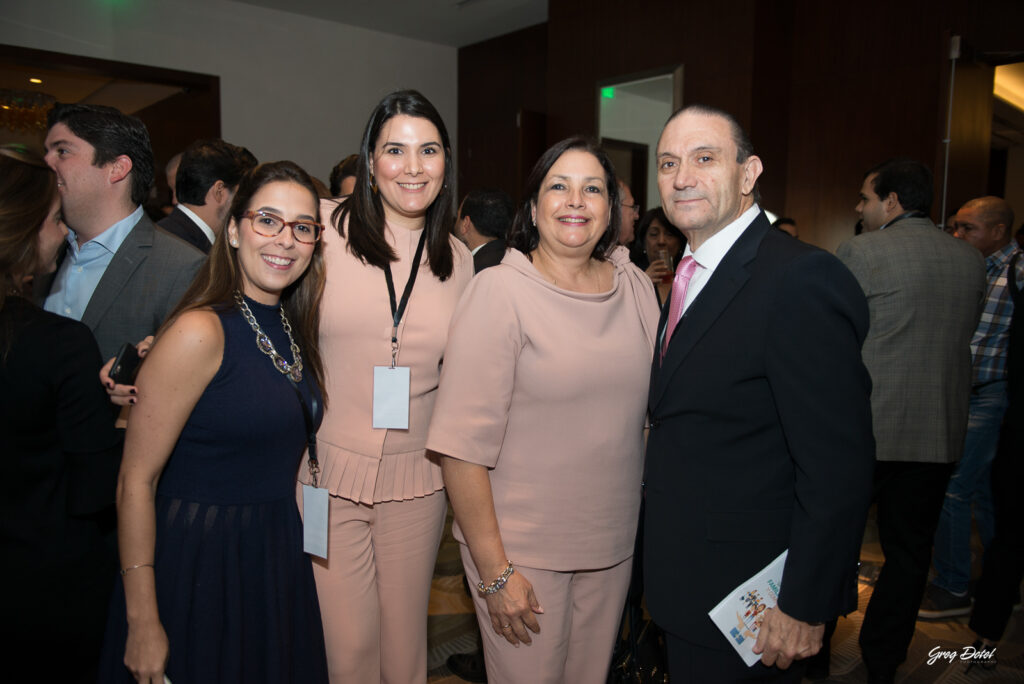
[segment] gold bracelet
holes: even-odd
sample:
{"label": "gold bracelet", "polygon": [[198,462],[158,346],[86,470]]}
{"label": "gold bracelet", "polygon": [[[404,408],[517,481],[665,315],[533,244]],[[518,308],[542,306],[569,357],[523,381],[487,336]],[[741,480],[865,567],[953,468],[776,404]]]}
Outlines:
{"label": "gold bracelet", "polygon": [[120,570],[121,576],[125,576],[129,571],[139,568],[144,567],[149,567],[154,568],[154,565],[151,563],[145,563],[143,564],[139,564],[128,567]]}

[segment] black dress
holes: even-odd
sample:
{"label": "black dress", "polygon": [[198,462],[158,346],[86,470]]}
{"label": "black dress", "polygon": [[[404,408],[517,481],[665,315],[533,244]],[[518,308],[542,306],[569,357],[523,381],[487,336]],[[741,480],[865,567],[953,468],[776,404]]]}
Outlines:
{"label": "black dress", "polygon": [[[47,312],[16,296],[7,298],[0,314],[0,340],[10,339],[9,346],[0,345],[0,559],[0,598],[4,616],[0,623],[0,647],[7,672],[37,672],[61,682],[94,681],[116,564],[116,548],[106,541],[114,527],[114,498],[121,444],[110,403],[97,377],[101,364],[98,346],[89,328],[79,322]],[[58,643],[61,658],[53,658]]]}
{"label": "black dress", "polygon": [[[175,683],[327,682],[326,661],[321,621],[310,558],[302,550],[302,526],[296,502],[295,481],[306,443],[305,421],[298,399],[287,379],[257,347],[254,333],[234,307],[220,313],[224,334],[223,362],[197,403],[162,474],[156,496],[155,577],[159,615],[169,640],[168,678]],[[124,593],[120,582],[113,598],[100,681],[134,681],[123,663],[126,633]],[[277,307],[264,306],[246,299],[257,321],[286,359],[292,358]],[[308,407],[319,393],[307,372],[299,384]],[[321,411],[313,417],[319,425]]]}

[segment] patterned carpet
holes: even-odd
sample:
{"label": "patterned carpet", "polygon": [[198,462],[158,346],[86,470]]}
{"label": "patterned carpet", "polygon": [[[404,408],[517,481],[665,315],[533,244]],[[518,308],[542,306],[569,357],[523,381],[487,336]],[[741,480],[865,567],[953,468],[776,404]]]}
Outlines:
{"label": "patterned carpet", "polygon": [[[897,684],[987,684],[1024,682],[1024,612],[1014,614],[1003,640],[997,650],[998,668],[988,671],[976,667],[967,672],[966,662],[937,660],[929,666],[929,653],[935,649],[960,653],[963,647],[972,643],[975,637],[968,627],[966,617],[940,621],[919,620],[907,659],[897,674]],[[450,513],[437,561],[430,599],[428,623],[428,684],[464,684],[464,680],[452,674],[444,664],[449,654],[472,651],[476,646],[475,618],[471,601],[463,588],[461,563],[457,543],[451,535]],[[831,677],[817,682],[850,684],[866,682],[866,674],[857,642],[857,636],[878,568],[883,560],[873,523],[870,519],[861,553],[862,563],[859,610],[839,622],[832,644]],[[976,541],[976,557],[981,553]]]}

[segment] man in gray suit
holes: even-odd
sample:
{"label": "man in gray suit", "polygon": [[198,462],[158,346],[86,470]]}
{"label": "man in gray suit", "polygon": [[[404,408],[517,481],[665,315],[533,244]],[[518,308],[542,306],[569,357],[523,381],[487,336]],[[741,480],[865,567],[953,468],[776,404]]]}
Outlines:
{"label": "man in gray suit", "polygon": [[866,611],[859,642],[871,682],[893,682],[898,665],[905,660],[929,569],[932,542],[950,473],[963,448],[971,381],[970,341],[979,318],[986,283],[984,262],[977,250],[937,229],[928,216],[932,200],[932,173],[922,164],[909,160],[891,160],[866,173],[857,207],[866,232],[841,244],[836,253],[856,277],[868,299],[871,325],[861,353],[874,384],[871,399],[876,448],[875,491],[879,535],[885,561]]}
{"label": "man in gray suit", "polygon": [[200,251],[154,226],[141,207],[155,176],[149,134],[141,121],[110,107],[59,103],[49,112],[46,141],[46,162],[56,173],[64,220],[69,228],[67,251],[54,277],[39,280],[36,292],[46,310],[82,321],[92,329],[104,358],[112,358],[124,342],[136,342],[155,332],[191,282],[204,257]]}

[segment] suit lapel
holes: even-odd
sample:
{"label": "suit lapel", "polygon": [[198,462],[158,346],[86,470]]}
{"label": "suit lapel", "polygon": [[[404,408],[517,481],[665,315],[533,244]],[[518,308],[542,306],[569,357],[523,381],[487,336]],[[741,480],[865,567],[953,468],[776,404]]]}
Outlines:
{"label": "suit lapel", "polygon": [[[653,409],[662,398],[670,383],[671,379],[684,360],[746,283],[750,276],[747,266],[755,257],[761,242],[770,225],[762,211],[740,236],[717,266],[710,279],[683,315],[669,344],[663,363],[656,349],[652,374],[649,406]],[[659,339],[666,322],[668,306],[663,308],[659,331]]]}
{"label": "suit lapel", "polygon": [[100,320],[127,284],[132,275],[148,256],[153,243],[155,227],[148,217],[144,215],[126,237],[115,254],[96,287],[83,314],[82,322],[92,329],[96,328]]}

